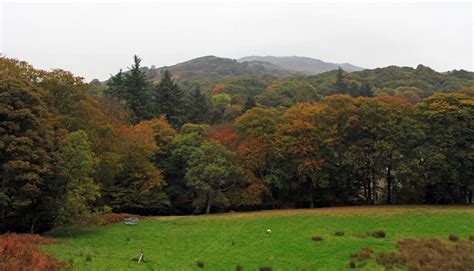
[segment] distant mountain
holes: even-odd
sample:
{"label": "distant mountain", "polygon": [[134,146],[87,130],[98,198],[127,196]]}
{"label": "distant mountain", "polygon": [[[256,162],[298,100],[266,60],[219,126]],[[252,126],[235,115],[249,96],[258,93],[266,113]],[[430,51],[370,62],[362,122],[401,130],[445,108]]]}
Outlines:
{"label": "distant mountain", "polygon": [[153,81],[159,81],[163,70],[168,70],[172,73],[173,77],[181,83],[185,83],[208,82],[206,83],[221,82],[236,77],[249,76],[258,77],[263,76],[284,77],[296,74],[314,75],[341,68],[348,72],[364,70],[364,69],[347,63],[339,64],[326,62],[316,59],[305,57],[279,57],[267,56],[263,57],[257,56],[245,57],[237,60],[228,58],[217,57],[210,55],[189,60],[175,65],[156,68],[155,66],[141,68],[147,78]]}
{"label": "distant mountain", "polygon": [[279,67],[286,70],[302,73],[310,75],[314,75],[329,71],[338,69],[340,67],[345,71],[349,72],[358,71],[364,70],[364,68],[358,67],[348,63],[335,63],[325,62],[321,60],[307,57],[291,56],[286,57],[264,56],[249,56],[238,59],[237,61],[241,63],[257,61],[270,63]]}
{"label": "distant mountain", "polygon": [[[175,78],[205,77],[216,78],[225,78],[231,76],[236,76],[249,75],[256,76],[269,75],[277,77],[281,77],[290,75],[294,73],[271,63],[259,61],[239,62],[237,60],[212,56],[204,56],[171,66],[166,66],[156,69],[156,76],[160,77],[160,71],[169,70]],[[148,73],[152,73],[154,69],[149,69]]]}

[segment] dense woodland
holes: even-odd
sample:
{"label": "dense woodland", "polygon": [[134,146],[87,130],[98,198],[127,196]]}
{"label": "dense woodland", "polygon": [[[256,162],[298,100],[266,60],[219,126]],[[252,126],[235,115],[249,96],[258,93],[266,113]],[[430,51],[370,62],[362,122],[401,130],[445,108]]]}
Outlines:
{"label": "dense woodland", "polygon": [[7,58],[0,58],[0,231],[43,231],[58,225],[74,223],[94,214],[113,211],[148,215],[193,214],[245,210],[369,204],[471,204],[473,199],[474,179],[474,73],[461,70],[444,73],[439,73],[421,65],[415,69],[406,67],[391,67],[347,73],[340,69],[316,75],[288,74],[278,69],[273,73],[265,72],[267,64],[258,65],[233,62],[219,65],[219,60],[212,59],[212,67],[203,58],[200,65],[153,69],[141,67],[139,58],[135,57],[129,70],[118,72],[105,83],[95,80],[89,83],[64,70],[43,71],[35,69],[27,63]]}

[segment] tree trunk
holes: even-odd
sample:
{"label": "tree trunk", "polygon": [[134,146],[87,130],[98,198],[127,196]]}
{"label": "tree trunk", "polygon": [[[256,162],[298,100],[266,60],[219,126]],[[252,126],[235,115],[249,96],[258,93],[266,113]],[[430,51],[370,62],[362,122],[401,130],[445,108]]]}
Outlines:
{"label": "tree trunk", "polygon": [[367,204],[371,204],[372,202],[372,197],[373,195],[372,188],[373,190],[372,186],[372,182],[370,176],[367,180],[367,196],[368,194],[367,200]]}
{"label": "tree trunk", "polygon": [[392,204],[392,186],[391,169],[391,165],[389,164],[387,168],[387,204]]}
{"label": "tree trunk", "polygon": [[314,203],[313,194],[313,185],[311,181],[309,183],[309,188],[310,204],[310,208],[314,208],[315,207]]}
{"label": "tree trunk", "polygon": [[30,227],[30,234],[34,234],[35,230],[35,225],[37,220],[38,219],[34,218]]}
{"label": "tree trunk", "polygon": [[363,182],[363,189],[364,197],[366,201],[367,204],[368,195],[367,190],[367,183],[365,182]]}
{"label": "tree trunk", "polygon": [[206,214],[210,214],[211,206],[212,202],[211,193],[209,193],[208,196],[208,198],[206,210]]}

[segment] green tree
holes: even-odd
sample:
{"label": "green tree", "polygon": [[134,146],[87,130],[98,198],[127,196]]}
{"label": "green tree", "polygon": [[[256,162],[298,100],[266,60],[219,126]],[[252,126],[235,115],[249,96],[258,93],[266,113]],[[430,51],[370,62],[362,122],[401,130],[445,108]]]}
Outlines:
{"label": "green tree", "polygon": [[138,56],[134,55],[134,62],[128,72],[123,75],[121,71],[109,81],[110,94],[124,100],[127,108],[132,115],[133,122],[137,123],[142,120],[150,119],[154,117],[153,106],[154,102],[154,98],[151,91],[151,86],[140,66],[141,60]]}
{"label": "green tree", "polygon": [[232,99],[230,95],[223,93],[222,94],[218,94],[211,97],[212,113],[212,123],[218,123],[224,121],[225,117],[225,112],[226,110],[231,104]]}
{"label": "green tree", "polygon": [[243,113],[244,113],[249,110],[256,106],[256,101],[254,96],[248,96],[243,107],[242,112]]}
{"label": "green tree", "polygon": [[334,87],[335,87],[335,93],[343,94],[348,92],[348,85],[344,77],[344,70],[339,67],[336,74],[336,79]]}
{"label": "green tree", "polygon": [[365,81],[364,81],[361,85],[358,92],[359,95],[357,96],[369,97],[373,97],[374,95],[372,88],[372,87],[369,82]]}
{"label": "green tree", "polygon": [[64,188],[63,198],[60,207],[57,222],[62,223],[74,222],[90,213],[91,205],[99,196],[99,187],[92,178],[97,164],[92,151],[86,132],[80,130],[70,134],[61,150],[61,155],[64,162],[64,178],[66,178],[66,184]]}
{"label": "green tree", "polygon": [[474,98],[461,94],[435,94],[422,102],[417,109],[417,117],[420,121],[426,137],[421,148],[418,147],[420,163],[425,175],[426,189],[425,201],[429,203],[472,203],[472,195],[474,187],[474,178],[473,174],[474,160],[474,128],[473,124],[474,108]]}
{"label": "green tree", "polygon": [[194,203],[196,209],[200,211],[202,207],[205,207],[205,213],[210,213],[212,207],[219,205],[224,207],[230,204],[226,193],[233,188],[244,185],[247,181],[242,169],[234,163],[235,157],[230,151],[220,144],[212,141],[209,141],[204,143],[192,153],[188,162],[188,166],[185,177],[188,186],[196,192],[198,196]]}
{"label": "green tree", "polygon": [[209,123],[210,121],[211,106],[208,97],[202,93],[199,87],[195,87],[191,93],[186,96],[186,100],[187,108],[185,113],[187,116],[187,122],[198,124]]}
{"label": "green tree", "polygon": [[[37,227],[41,227],[51,222],[54,215],[55,202],[59,196],[58,190],[62,184],[53,182],[52,175],[54,146],[52,128],[53,120],[44,102],[44,91],[35,86],[23,75],[24,69],[20,67],[21,63],[6,59],[1,59],[0,80],[0,215],[0,231],[13,230],[28,230],[35,233]],[[14,72],[13,76],[8,72]]]}
{"label": "green tree", "polygon": [[155,105],[155,115],[164,115],[168,121],[172,126],[177,127],[183,124],[184,120],[184,113],[185,94],[173,80],[169,71],[165,70],[162,76],[160,83],[154,87],[154,92],[156,104]]}

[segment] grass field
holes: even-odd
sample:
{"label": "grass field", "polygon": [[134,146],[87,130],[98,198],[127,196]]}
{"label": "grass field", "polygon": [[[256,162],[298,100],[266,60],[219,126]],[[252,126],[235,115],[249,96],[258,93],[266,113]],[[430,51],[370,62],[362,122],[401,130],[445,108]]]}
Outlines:
{"label": "grass field", "polygon": [[[76,270],[235,270],[238,264],[246,270],[257,270],[261,266],[268,266],[275,270],[347,270],[350,255],[365,247],[369,247],[376,251],[387,251],[396,249],[396,241],[404,238],[437,237],[447,241],[448,233],[456,233],[464,240],[474,232],[474,208],[461,206],[451,207],[413,206],[403,207],[354,207],[269,211],[198,216],[176,217],[155,217],[142,220],[137,226],[128,226],[121,223],[103,227],[59,228],[46,234],[60,241],[59,244],[43,246],[43,250],[53,253],[61,259],[73,263]],[[386,233],[386,238],[359,238],[352,234],[383,229]],[[374,260],[370,260],[362,270],[384,270]],[[144,264],[131,261],[142,249],[146,258]],[[312,241],[314,235],[323,236],[323,241]],[[344,231],[345,236],[335,236],[334,231]],[[202,261],[204,268],[197,267],[197,261]],[[272,235],[265,233],[269,227],[272,231]]]}

